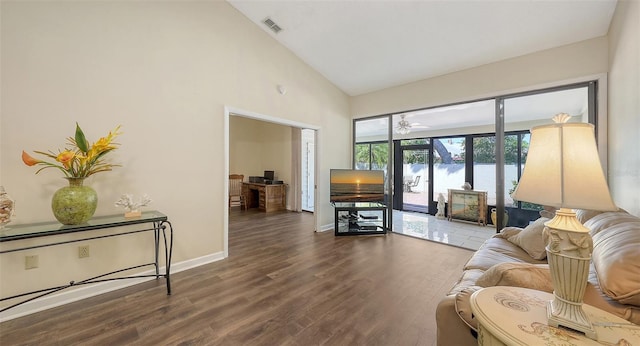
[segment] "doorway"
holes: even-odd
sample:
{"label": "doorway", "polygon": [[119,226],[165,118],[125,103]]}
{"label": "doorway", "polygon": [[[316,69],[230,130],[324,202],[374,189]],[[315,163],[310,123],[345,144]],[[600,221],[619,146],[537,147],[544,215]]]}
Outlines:
{"label": "doorway", "polygon": [[[312,131],[314,135],[314,153],[311,159],[313,159],[313,179],[316,175],[316,170],[321,168],[316,160],[319,158],[316,152],[319,146],[320,131],[320,127],[314,125],[271,116],[240,109],[225,106],[224,111],[224,141],[225,165],[222,185],[224,190],[222,197],[224,210],[223,219],[223,253],[224,258],[229,257],[229,217],[228,194],[228,176],[230,172],[230,156],[239,148],[255,148],[255,135],[251,140],[251,145],[238,144],[230,130],[230,118],[235,117],[256,120],[265,124],[280,125],[289,129],[287,133],[291,134],[291,138],[293,138],[292,129],[297,130],[298,134],[301,129],[308,129]],[[290,182],[287,187],[287,209],[300,211],[301,169],[300,162],[289,166],[292,172],[288,179]],[[274,156],[274,160],[269,163],[270,168],[275,166],[277,162],[291,162],[291,159],[279,160],[275,158],[291,158],[294,151],[297,152],[297,161],[301,158],[300,134],[296,136],[297,145],[290,145],[291,153],[286,155],[279,154]],[[263,166],[256,169],[246,170],[249,175],[262,175]],[[319,229],[319,218],[316,212],[313,213],[314,223],[314,232]],[[256,160],[246,159],[244,164],[252,164]],[[278,139],[271,142],[271,144],[282,141],[280,136]],[[265,131],[254,131],[250,133],[261,133]],[[317,198],[317,194],[314,193],[313,199]],[[254,155],[253,150],[248,151],[253,153],[247,157]],[[315,188],[315,182],[311,185]],[[253,171],[257,172],[254,174],[250,173]],[[287,170],[280,170],[284,172]]]}

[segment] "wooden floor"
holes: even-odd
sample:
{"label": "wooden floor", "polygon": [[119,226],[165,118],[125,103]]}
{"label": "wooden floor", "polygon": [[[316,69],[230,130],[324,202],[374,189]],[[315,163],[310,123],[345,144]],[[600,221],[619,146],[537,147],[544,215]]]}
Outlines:
{"label": "wooden floor", "polygon": [[471,251],[400,235],[335,237],[332,232],[313,233],[313,215],[306,213],[280,212],[266,214],[252,211],[234,211],[231,216],[228,259],[172,275],[173,295],[167,297],[163,280],[153,281],[6,322],[0,324],[0,345],[296,345],[434,345],[436,336],[435,311],[437,303],[460,275],[462,265],[471,256]]}

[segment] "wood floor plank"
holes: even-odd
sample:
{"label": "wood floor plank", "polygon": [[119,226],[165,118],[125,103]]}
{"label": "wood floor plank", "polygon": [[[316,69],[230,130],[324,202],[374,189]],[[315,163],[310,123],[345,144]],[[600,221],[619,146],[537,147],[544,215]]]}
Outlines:
{"label": "wood floor plank", "polygon": [[0,345],[308,345],[434,345],[436,336],[435,309],[438,302],[460,276],[462,266],[471,255],[472,251],[395,234],[369,236],[335,237],[332,232],[313,233],[313,215],[308,213],[278,212],[265,214],[255,211],[231,210],[229,240],[229,258],[172,275],[173,295],[167,297],[163,280],[152,281],[13,320],[0,323]]}

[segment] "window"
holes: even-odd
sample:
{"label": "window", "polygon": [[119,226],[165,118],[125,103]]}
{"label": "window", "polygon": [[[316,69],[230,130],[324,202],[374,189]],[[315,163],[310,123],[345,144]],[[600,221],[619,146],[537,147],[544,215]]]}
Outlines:
{"label": "window", "polygon": [[386,170],[388,161],[388,145],[385,141],[384,143],[358,143],[355,147],[355,169],[362,170]]}
{"label": "window", "polygon": [[448,193],[448,189],[460,189],[465,182],[465,137],[452,137],[448,138],[439,138],[433,139],[434,173],[433,181],[434,197],[436,200],[441,193],[447,199]]}
{"label": "window", "polygon": [[[516,135],[508,136],[515,139],[517,146],[514,153],[516,155],[508,155],[505,151],[505,185],[508,190],[508,192],[505,197],[505,206],[510,207],[538,211],[543,209],[543,206],[528,202],[516,201],[511,198],[511,193],[513,193],[522,174],[528,152],[531,134],[529,132]],[[513,161],[509,158],[513,156]]]}
{"label": "window", "polygon": [[490,136],[483,136],[471,137],[473,149],[473,180],[472,185],[475,190],[487,191],[487,203],[490,205],[495,205],[496,201],[496,154],[495,147],[496,138],[494,134]]}
{"label": "window", "polygon": [[367,170],[371,169],[371,160],[372,162],[371,153],[371,146],[370,142],[365,144],[355,144],[355,169],[363,170]]}

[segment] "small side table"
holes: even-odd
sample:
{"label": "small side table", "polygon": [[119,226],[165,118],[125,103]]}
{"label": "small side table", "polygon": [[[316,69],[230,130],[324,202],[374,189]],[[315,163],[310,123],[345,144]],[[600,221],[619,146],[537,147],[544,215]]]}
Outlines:
{"label": "small side table", "polygon": [[470,301],[472,311],[478,322],[478,344],[486,346],[503,345],[625,345],[640,346],[640,327],[609,313],[583,303],[583,308],[594,325],[597,335],[597,340],[589,339],[582,333],[563,328],[556,328],[547,325],[546,305],[548,301],[552,299],[553,295],[545,292],[522,288],[503,286],[483,288],[472,295]]}

